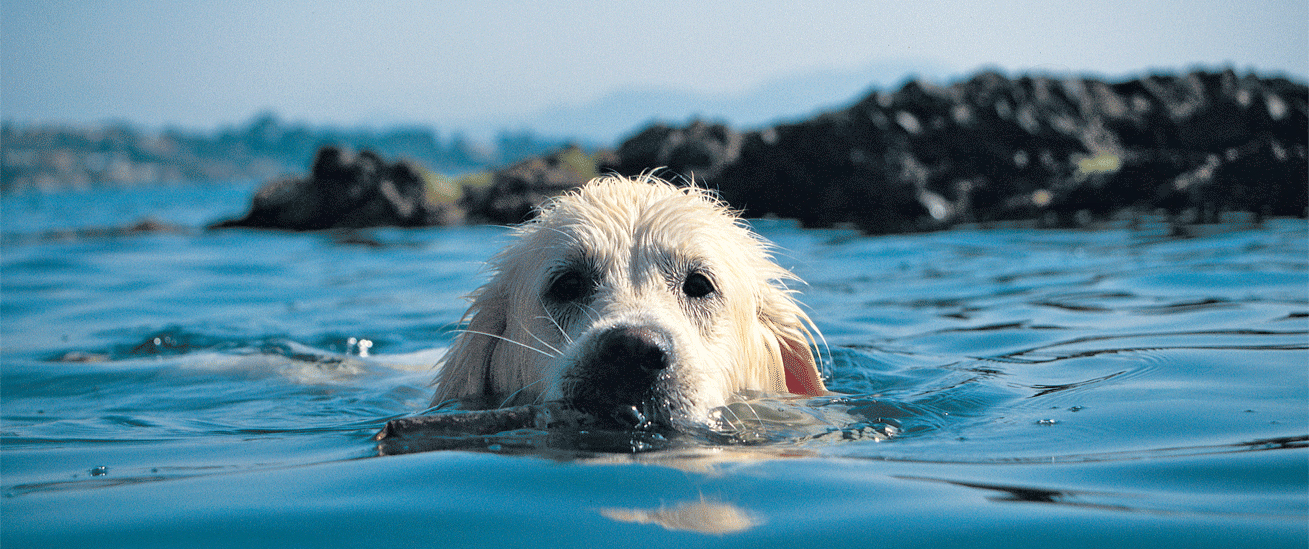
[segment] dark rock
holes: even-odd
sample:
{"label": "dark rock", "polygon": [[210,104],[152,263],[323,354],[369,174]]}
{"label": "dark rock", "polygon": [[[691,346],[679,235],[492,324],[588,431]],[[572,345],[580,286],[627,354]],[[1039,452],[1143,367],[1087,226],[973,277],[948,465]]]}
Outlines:
{"label": "dark rock", "polygon": [[483,188],[466,187],[460,203],[473,221],[506,225],[520,223],[531,218],[537,206],[552,197],[580,186],[597,175],[597,162],[604,162],[602,153],[591,155],[574,146],[569,146],[542,157],[531,158],[494,173],[490,185]]}
{"label": "dark rock", "polygon": [[661,124],[652,125],[624,142],[618,150],[615,162],[602,168],[624,174],[634,174],[657,168],[663,168],[677,175],[709,180],[715,179],[723,169],[737,159],[742,141],[740,134],[721,123],[708,123],[697,120],[682,128],[674,128]]}
{"label": "dark rock", "polygon": [[[1305,180],[1309,165],[1306,161],[1306,147],[1303,141],[1289,146],[1268,136],[1227,150],[1222,157],[1216,157],[1211,174],[1202,174],[1192,186],[1191,202],[1208,212],[1245,211],[1276,216],[1305,216],[1309,190]],[[1211,175],[1206,182],[1202,175]]]}
{"label": "dark rock", "polygon": [[964,223],[1025,219],[1068,220],[1112,216],[1124,211],[1204,212],[1211,217],[1225,211],[1246,211],[1271,215],[1306,216],[1306,154],[1308,93],[1305,85],[1278,78],[1263,78],[1226,71],[1157,75],[1115,83],[1083,78],[1007,77],[990,71],[945,87],[914,81],[893,92],[874,92],[848,108],[738,136],[727,129],[696,122],[682,129],[655,124],[621,145],[613,169],[629,175],[663,165],[681,174],[694,169],[698,180],[719,189],[726,201],[752,216],[773,215],[797,219],[809,227],[848,223],[870,232],[918,231]]}
{"label": "dark rock", "polygon": [[304,178],[286,177],[269,181],[256,192],[249,212],[242,218],[215,223],[211,228],[245,227],[293,230],[297,231],[385,226],[412,227],[449,224],[458,219],[458,212],[448,205],[432,204],[426,198],[425,185],[416,168],[403,161],[388,163],[369,150],[353,155],[335,147],[326,146],[318,151],[309,176]]}

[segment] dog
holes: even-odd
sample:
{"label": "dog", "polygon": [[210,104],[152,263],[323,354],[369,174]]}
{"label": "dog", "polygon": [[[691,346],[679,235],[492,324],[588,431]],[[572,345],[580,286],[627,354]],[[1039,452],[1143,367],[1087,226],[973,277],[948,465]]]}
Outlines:
{"label": "dog", "polygon": [[513,405],[555,403],[597,420],[625,427],[675,426],[711,422],[713,411],[744,395],[792,393],[811,397],[828,394],[814,356],[820,334],[785,284],[800,280],[772,260],[769,245],[708,191],[691,184],[682,188],[648,173],[632,178],[614,175],[599,177],[544,204],[536,217],[515,229],[511,243],[489,261],[491,280],[475,292],[462,321],[467,324],[438,366],[433,407],[454,399],[471,408],[502,408]]}

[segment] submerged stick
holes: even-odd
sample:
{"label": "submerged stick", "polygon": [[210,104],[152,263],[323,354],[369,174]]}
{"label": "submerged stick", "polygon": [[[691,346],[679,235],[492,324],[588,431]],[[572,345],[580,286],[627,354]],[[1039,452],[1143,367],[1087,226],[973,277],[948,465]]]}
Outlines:
{"label": "submerged stick", "polygon": [[526,405],[520,407],[477,411],[466,411],[396,419],[389,421],[383,429],[373,437],[376,441],[413,436],[469,436],[486,435],[521,429],[538,428],[545,424],[537,420],[550,418],[548,411],[536,406]]}

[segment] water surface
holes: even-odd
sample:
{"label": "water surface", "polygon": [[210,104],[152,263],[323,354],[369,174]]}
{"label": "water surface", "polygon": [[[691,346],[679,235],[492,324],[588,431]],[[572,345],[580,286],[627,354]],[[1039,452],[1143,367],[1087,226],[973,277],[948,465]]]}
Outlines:
{"label": "water surface", "polygon": [[[380,457],[372,435],[389,419],[422,411],[430,397],[430,367],[450,342],[467,294],[481,282],[481,266],[507,234],[497,227],[301,234],[197,229],[210,221],[242,212],[250,185],[4,196],[0,290],[0,462],[5,546],[508,546],[705,545],[1157,547],[1305,546],[1309,541],[1309,234],[1302,219],[1196,228],[1180,236],[1152,222],[1095,230],[972,229],[920,235],[865,237],[849,232],[802,230],[783,222],[756,222],[756,228],[781,246],[780,261],[809,281],[802,298],[826,338],[825,365],[838,398],[760,404],[815,419],[799,427],[784,421],[735,440],[690,437],[651,453],[594,452],[532,432],[459,442],[453,450]],[[148,214],[187,230],[125,235],[98,229],[129,225]]]}

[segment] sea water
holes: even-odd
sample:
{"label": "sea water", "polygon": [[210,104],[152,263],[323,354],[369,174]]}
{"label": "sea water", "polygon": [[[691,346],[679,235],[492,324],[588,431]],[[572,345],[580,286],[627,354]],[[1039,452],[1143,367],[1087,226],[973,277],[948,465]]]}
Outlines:
{"label": "sea water", "polygon": [[[502,227],[303,233],[201,229],[208,222],[243,213],[252,185],[216,185],[4,196],[0,258],[0,542],[6,547],[512,546],[1127,547],[1306,547],[1309,535],[1309,233],[1302,219],[1181,228],[1141,220],[1090,230],[975,228],[925,234],[871,237],[840,230],[804,230],[786,222],[757,221],[754,228],[779,245],[778,261],[809,282],[798,290],[825,338],[823,364],[836,397],[755,405],[754,437],[690,438],[665,447],[579,448],[537,431],[455,441],[445,450],[383,456],[372,436],[387,420],[422,412],[430,399],[431,368],[454,337],[467,295],[483,281],[483,263],[508,236]],[[118,230],[148,216],[171,224],[173,230],[142,233]],[[769,410],[819,419],[799,427],[763,421]]]}

